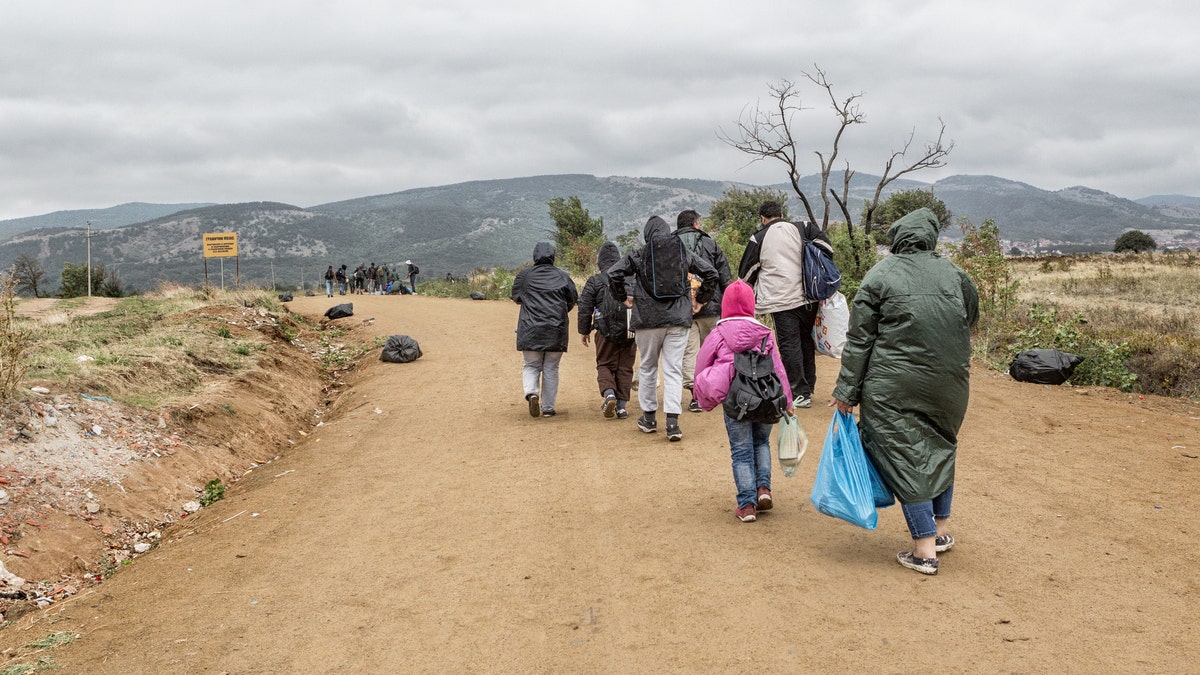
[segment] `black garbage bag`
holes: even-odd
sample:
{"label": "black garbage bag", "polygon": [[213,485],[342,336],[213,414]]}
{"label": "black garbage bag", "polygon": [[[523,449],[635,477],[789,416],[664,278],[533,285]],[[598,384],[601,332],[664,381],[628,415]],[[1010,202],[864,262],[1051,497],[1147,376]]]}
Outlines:
{"label": "black garbage bag", "polygon": [[470,298],[473,300],[485,300],[486,296],[482,292],[476,291],[472,291],[470,294]]}
{"label": "black garbage bag", "polygon": [[293,295],[290,293],[283,293],[278,295],[278,299],[282,302],[291,302],[293,299]]}
{"label": "black garbage bag", "polygon": [[353,316],[353,307],[352,303],[343,303],[329,308],[324,315],[327,319],[333,320]]}
{"label": "black garbage bag", "polygon": [[414,361],[422,356],[422,352],[417,341],[408,335],[393,335],[388,337],[379,359],[386,362],[403,363]]}
{"label": "black garbage bag", "polygon": [[1080,356],[1052,349],[1035,349],[1021,352],[1011,361],[1009,373],[1014,380],[1033,383],[1057,385],[1064,383],[1070,378],[1074,370],[1084,359]]}
{"label": "black garbage bag", "polygon": [[310,297],[314,297],[315,295],[314,291],[310,290],[306,290],[305,292],[305,296]]}

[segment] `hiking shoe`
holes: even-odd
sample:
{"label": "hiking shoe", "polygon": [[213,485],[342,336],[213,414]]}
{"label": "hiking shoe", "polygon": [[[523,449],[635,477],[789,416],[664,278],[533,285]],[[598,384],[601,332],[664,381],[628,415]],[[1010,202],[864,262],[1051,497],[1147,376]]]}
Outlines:
{"label": "hiking shoe", "polygon": [[552,417],[556,415],[556,411],[552,408],[550,409],[545,409],[541,411],[541,417],[546,418]]}
{"label": "hiking shoe", "polygon": [[637,425],[640,430],[645,433],[655,433],[657,430],[657,424],[656,420],[647,418],[644,414],[638,418]]}
{"label": "hiking shoe", "polygon": [[683,436],[677,421],[673,420],[668,420],[666,426],[666,434],[669,441],[674,442],[680,441]]}
{"label": "hiking shoe", "polygon": [[742,522],[754,522],[756,519],[756,509],[755,505],[751,504],[743,507],[738,507],[735,513],[736,517]]}
{"label": "hiking shoe", "polygon": [[952,535],[946,534],[948,535],[937,536],[935,539],[935,550],[939,553],[947,551],[954,547],[955,541]]}
{"label": "hiking shoe", "polygon": [[703,412],[700,406],[696,400],[692,399],[688,405],[688,412],[698,413]]}
{"label": "hiking shoe", "polygon": [[897,562],[905,567],[927,575],[936,575],[938,572],[938,566],[939,562],[937,558],[923,558],[915,557],[913,553],[908,551],[897,553]]}
{"label": "hiking shoe", "polygon": [[527,394],[526,399],[528,403],[528,410],[531,417],[536,418],[541,417],[541,410],[540,401],[538,396],[535,392],[534,394]]}
{"label": "hiking shoe", "polygon": [[616,410],[616,418],[622,420],[627,419],[629,415],[627,410],[624,408],[620,408]]}
{"label": "hiking shoe", "polygon": [[773,501],[770,489],[765,487],[757,487],[757,509],[761,511],[770,510],[773,506]]}
{"label": "hiking shoe", "polygon": [[812,408],[812,401],[811,396],[807,396],[802,394],[797,396],[794,400],[793,404],[795,408]]}
{"label": "hiking shoe", "polygon": [[615,395],[610,394],[604,398],[602,406],[603,418],[610,419],[616,417],[616,413],[617,401]]}

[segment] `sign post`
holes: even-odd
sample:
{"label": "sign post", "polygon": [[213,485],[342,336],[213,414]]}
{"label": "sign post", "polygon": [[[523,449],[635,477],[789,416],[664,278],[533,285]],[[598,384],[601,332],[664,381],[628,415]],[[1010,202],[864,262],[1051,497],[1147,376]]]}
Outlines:
{"label": "sign post", "polygon": [[[203,248],[205,285],[208,286],[208,279],[207,258],[215,258],[235,257],[235,286],[240,282],[240,259],[238,253],[238,240],[236,232],[221,232],[219,233],[203,233]],[[222,288],[223,286],[223,259],[222,262]]]}

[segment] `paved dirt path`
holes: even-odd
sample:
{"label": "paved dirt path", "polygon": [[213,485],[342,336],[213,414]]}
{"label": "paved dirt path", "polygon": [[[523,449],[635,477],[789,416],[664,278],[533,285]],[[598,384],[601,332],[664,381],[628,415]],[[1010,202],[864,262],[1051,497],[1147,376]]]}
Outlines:
{"label": "paved dirt path", "polygon": [[[896,566],[894,554],[909,543],[899,508],[883,510],[878,531],[865,531],[816,513],[807,500],[830,413],[824,406],[800,412],[812,444],[797,477],[774,476],[776,508],[752,525],[736,522],[727,446],[718,414],[684,415],[682,444],[638,432],[632,422],[600,418],[591,352],[574,343],[565,360],[557,418],[530,419],[521,396],[518,353],[512,348],[517,306],[503,302],[357,296],[353,321],[375,317],[368,330],[380,335],[406,333],[418,338],[426,355],[412,365],[372,362],[357,373],[333,420],[313,429],[290,457],[255,471],[224,500],[186,520],[163,545],[102,585],[4,630],[3,645],[24,644],[61,630],[81,637],[51,653],[66,673],[383,672],[918,672],[934,670],[997,672],[1193,672],[1200,657],[1197,526],[1200,406],[1111,392],[1025,385],[977,369],[961,449],[952,529],[959,543],[933,578]],[[325,298],[298,298],[291,308],[318,317],[331,302]],[[831,391],[836,363],[821,357],[819,393]]]}

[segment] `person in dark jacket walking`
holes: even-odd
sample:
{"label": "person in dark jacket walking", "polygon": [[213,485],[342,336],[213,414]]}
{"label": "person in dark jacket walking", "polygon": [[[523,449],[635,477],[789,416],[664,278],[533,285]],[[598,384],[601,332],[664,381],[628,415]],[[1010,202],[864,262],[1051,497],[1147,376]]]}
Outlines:
{"label": "person in dark jacket walking", "polygon": [[339,295],[345,295],[347,290],[347,267],[344,263],[335,273],[335,277],[339,288]]}
{"label": "person in dark jacket walking", "polygon": [[599,271],[587,280],[579,299],[577,325],[584,346],[588,347],[590,334],[595,331],[597,381],[603,401],[601,408],[604,418],[626,419],[629,415],[626,408],[630,393],[637,345],[628,332],[628,310],[623,303],[616,301],[609,292],[606,273],[621,257],[615,242],[607,241],[601,246],[597,259]]}
{"label": "person in dark jacket walking", "polygon": [[537,242],[533,252],[534,265],[519,272],[513,282],[511,299],[521,306],[516,333],[516,346],[523,354],[523,386],[530,416],[553,417],[556,413],[555,404],[559,380],[559,367],[562,356],[567,350],[569,337],[569,314],[578,301],[578,294],[574,283],[566,272],[554,266],[555,254],[553,246],[547,242]]}
{"label": "person in dark jacket walking", "polygon": [[[658,374],[658,361],[661,353],[664,385],[663,406],[667,416],[666,431],[669,442],[683,439],[677,419],[682,409],[682,363],[693,312],[692,299],[685,286],[678,295],[651,295],[659,272],[669,269],[684,275],[681,286],[686,285],[686,274],[690,272],[700,277],[702,283],[696,293],[696,302],[706,303],[712,298],[719,282],[719,274],[708,262],[684,248],[681,241],[671,235],[671,230],[662,218],[655,216],[649,219],[644,229],[645,246],[626,255],[607,272],[609,288],[612,297],[632,308],[631,328],[634,332],[640,359],[638,397],[643,413],[637,421],[639,429],[646,433],[655,433],[657,429],[656,412],[659,406],[655,384]],[[656,238],[667,238],[673,242],[655,242]],[[673,259],[668,259],[666,251],[672,250]],[[656,260],[654,251],[659,251],[663,254]]]}
{"label": "person in dark jacket walking", "polygon": [[693,307],[694,312],[683,360],[683,388],[692,394],[688,408],[690,412],[703,412],[693,392],[693,382],[697,355],[705,339],[721,318],[721,301],[725,290],[732,281],[729,265],[724,253],[714,240],[701,229],[702,221],[699,213],[690,209],[681,212],[677,217],[675,235],[683,241],[685,248],[710,263],[718,272],[719,284],[712,300],[705,304],[696,303]]}
{"label": "person in dark jacket walking", "polygon": [[935,253],[939,223],[933,211],[923,207],[895,221],[887,231],[892,254],[875,265],[866,275],[853,300],[847,342],[842,352],[841,369],[830,405],[847,414],[861,404],[860,432],[865,450],[883,480],[901,504],[915,547],[896,556],[901,565],[925,574],[937,574],[939,563],[937,553],[949,550],[955,543],[947,528],[954,486],[957,438],[966,410],[969,396],[970,328],[978,319],[978,291],[968,276],[951,262]]}
{"label": "person in dark jacket walking", "polygon": [[332,265],[329,265],[324,277],[327,297],[333,297],[333,289],[335,277],[335,273]]}

